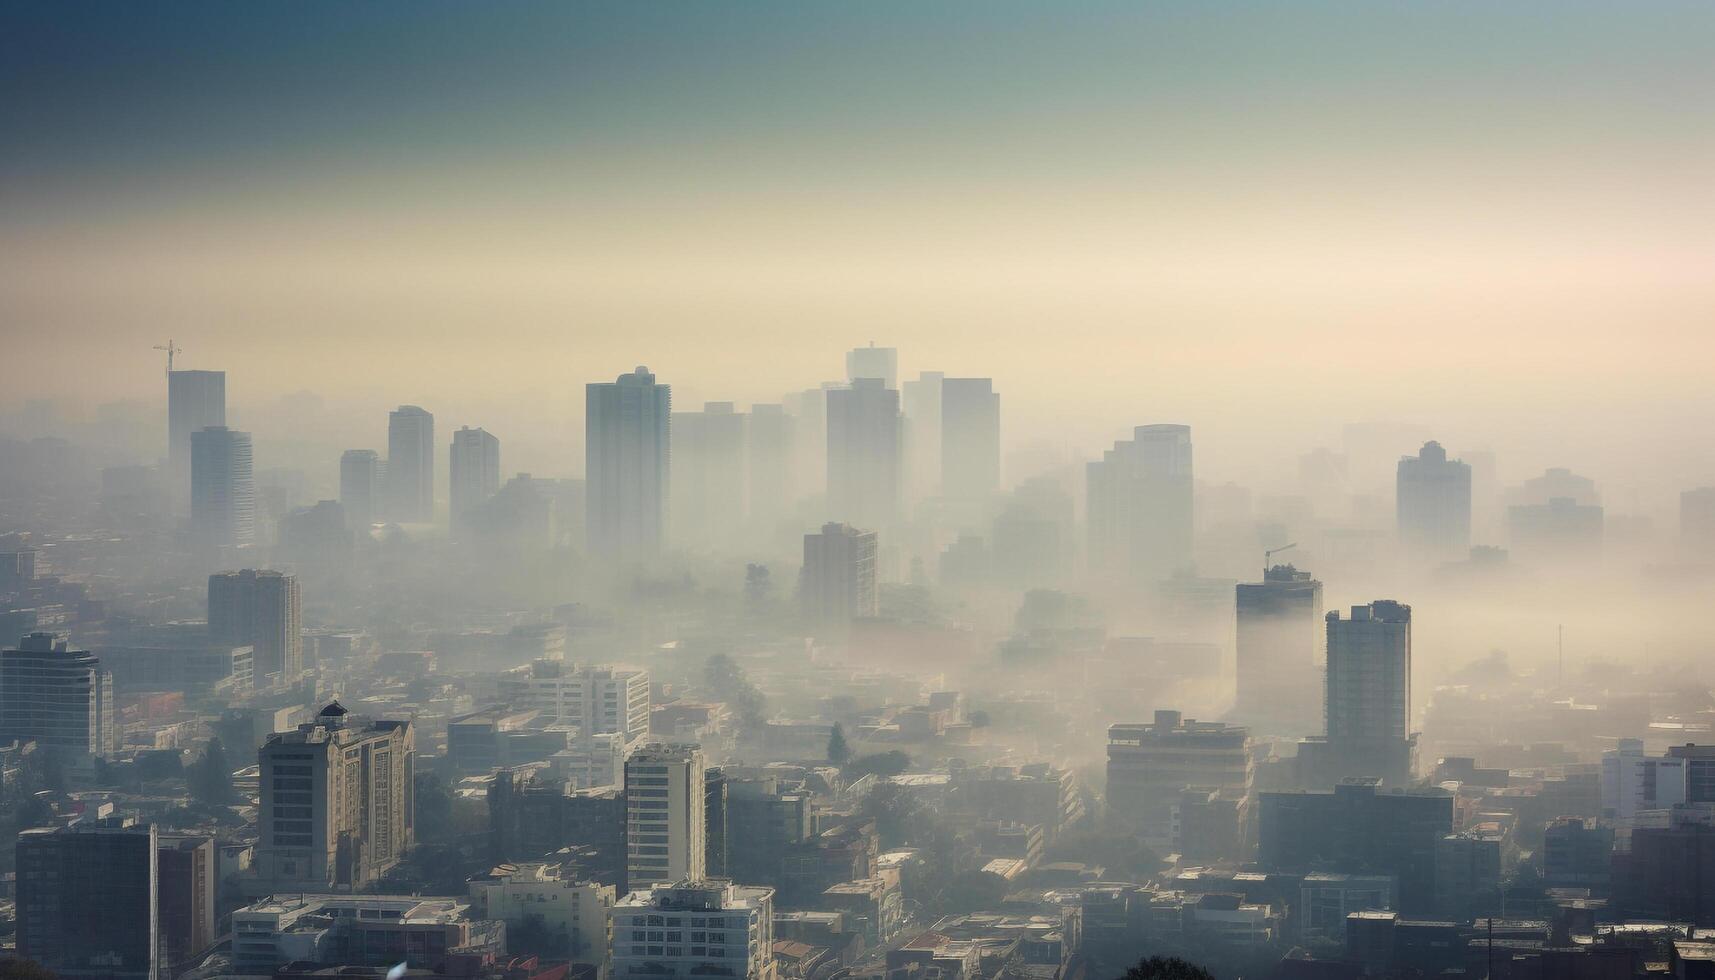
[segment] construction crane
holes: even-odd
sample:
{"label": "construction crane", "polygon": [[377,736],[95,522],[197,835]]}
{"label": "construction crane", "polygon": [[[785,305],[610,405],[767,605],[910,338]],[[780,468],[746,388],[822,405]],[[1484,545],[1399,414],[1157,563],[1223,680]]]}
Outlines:
{"label": "construction crane", "polygon": [[177,348],[170,338],[166,345],[155,345],[151,348],[158,351],[165,351],[167,355],[167,371],[170,375],[173,369],[173,358],[176,353],[183,352],[183,348]]}
{"label": "construction crane", "polygon": [[1291,543],[1277,548],[1265,550],[1264,573],[1265,579],[1268,570],[1271,566],[1272,559],[1274,555],[1296,548],[1296,543]]}

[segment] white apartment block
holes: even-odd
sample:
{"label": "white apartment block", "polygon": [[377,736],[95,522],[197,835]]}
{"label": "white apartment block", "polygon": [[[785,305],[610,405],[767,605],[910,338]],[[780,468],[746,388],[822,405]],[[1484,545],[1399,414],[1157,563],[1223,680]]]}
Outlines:
{"label": "white apartment block", "polygon": [[774,980],[776,974],[772,953],[773,888],[737,886],[723,879],[662,884],[629,894],[613,907],[612,972],[615,978],[646,976],[654,978],[726,977],[747,980]]}

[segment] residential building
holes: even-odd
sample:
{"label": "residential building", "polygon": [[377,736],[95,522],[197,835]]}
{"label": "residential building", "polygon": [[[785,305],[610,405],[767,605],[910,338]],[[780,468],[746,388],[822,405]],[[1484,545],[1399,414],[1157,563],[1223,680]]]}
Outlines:
{"label": "residential building", "polygon": [[672,883],[657,883],[644,890],[636,890],[616,903],[613,910],[612,973],[615,978],[646,977],[687,979],[713,976],[752,980],[776,980],[773,956],[773,888],[740,886],[722,879],[682,879]]}
{"label": "residential building", "polygon": [[753,524],[767,530],[787,519],[797,499],[795,464],[796,419],[780,404],[752,404],[747,421],[747,512]]}
{"label": "residential building", "polygon": [[944,373],[924,370],[917,379],[904,381],[901,386],[901,401],[904,436],[903,450],[907,498],[915,502],[941,493],[942,461],[942,405]]}
{"label": "residential building", "polygon": [[830,523],[824,525],[819,533],[805,534],[799,596],[806,620],[818,626],[843,629],[855,618],[875,617],[878,613],[877,566],[877,534],[873,531],[861,531],[847,524]]}
{"label": "residential building", "polygon": [[211,574],[208,581],[208,609],[209,641],[226,647],[247,646],[252,647],[252,668],[256,686],[262,687],[271,682],[290,682],[303,673],[301,606],[302,602],[297,576],[272,570],[249,569]]}
{"label": "residential building", "polygon": [[249,894],[357,890],[395,866],[414,840],[414,732],[407,721],[378,721],[359,727],[348,723],[348,711],[336,701],[323,708],[317,718],[293,731],[271,734],[259,752],[261,799],[253,878],[246,883]]}
{"label": "residential building", "polygon": [[498,865],[489,872],[469,879],[473,917],[505,922],[509,930],[543,927],[550,939],[563,943],[564,957],[574,963],[595,965],[604,973],[610,956],[610,915],[616,900],[614,887],[570,876],[560,864],[540,862]]}
{"label": "residential building", "polygon": [[525,706],[540,711],[555,724],[577,726],[580,735],[619,734],[629,747],[648,733],[651,710],[650,676],[647,670],[613,665],[576,665],[554,660],[537,660],[532,663],[523,696]]}
{"label": "residential building", "polygon": [[112,980],[154,980],[163,975],[158,911],[157,836],[153,825],[122,818],[82,820],[65,827],[22,830],[16,842],[17,876],[16,911],[18,957],[38,962],[58,977]]}
{"label": "residential building", "polygon": [[256,527],[256,490],[253,471],[253,453],[250,433],[214,426],[198,430],[191,435],[191,530],[199,544],[210,547],[235,547],[254,543]]}
{"label": "residential building", "polygon": [[627,812],[628,885],[633,891],[688,878],[699,881],[706,874],[706,796],[704,754],[696,745],[652,743],[637,749],[625,762],[625,792]]}
{"label": "residential building", "polygon": [[642,366],[610,383],[593,383],[586,385],[586,531],[590,552],[605,559],[633,564],[647,561],[659,554],[667,538],[667,509],[670,496],[670,438],[671,386],[657,383],[654,375]]}
{"label": "residential building", "polygon": [[434,416],[419,406],[403,405],[389,414],[388,455],[385,471],[387,518],[396,523],[431,523],[435,517],[434,459]]}
{"label": "residential building", "polygon": [[71,755],[101,757],[117,752],[121,727],[114,709],[112,677],[97,658],[87,651],[70,648],[67,639],[45,632],[34,632],[22,638],[16,647],[0,652],[0,741],[34,741],[44,749]]}

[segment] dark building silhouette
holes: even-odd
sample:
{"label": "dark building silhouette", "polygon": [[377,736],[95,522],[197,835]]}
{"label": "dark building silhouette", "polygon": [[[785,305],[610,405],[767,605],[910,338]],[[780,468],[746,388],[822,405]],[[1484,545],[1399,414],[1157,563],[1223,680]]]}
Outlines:
{"label": "dark building silhouette", "polygon": [[1190,428],[1183,425],[1162,424],[1136,427],[1133,440],[1116,442],[1100,461],[1087,463],[1088,523],[1090,568],[1137,582],[1159,581],[1189,564],[1193,537],[1193,466]]}
{"label": "dark building silhouette", "polygon": [[667,539],[667,510],[670,493],[670,442],[671,386],[657,383],[654,375],[640,365],[634,372],[619,376],[615,382],[586,384],[586,534],[590,552],[605,559],[632,563],[645,562],[659,554]]}
{"label": "dark building silhouette", "polygon": [[1448,459],[1446,452],[1438,442],[1431,441],[1424,444],[1418,456],[1401,458],[1397,467],[1396,490],[1397,526],[1401,544],[1408,556],[1418,560],[1440,562],[1462,559],[1468,554],[1471,538],[1471,467],[1461,461]]}
{"label": "dark building silhouette", "polygon": [[155,980],[160,975],[157,879],[157,836],[154,826],[113,818],[78,823],[60,829],[42,828],[23,831],[17,839],[17,954],[39,963],[63,978],[112,978],[116,980]]}
{"label": "dark building silhouette", "polygon": [[1243,583],[1236,585],[1236,640],[1237,696],[1234,718],[1256,731],[1271,734],[1309,735],[1321,730],[1322,671],[1325,658],[1326,627],[1323,618],[1323,584],[1292,565],[1278,565],[1266,570],[1261,583]]}
{"label": "dark building silhouette", "polygon": [[1393,875],[1399,880],[1400,910],[1411,915],[1434,908],[1437,842],[1452,832],[1453,796],[1443,789],[1378,791],[1377,779],[1347,779],[1330,791],[1264,792],[1258,798],[1259,863],[1264,871],[1301,872],[1328,870],[1339,872]]}

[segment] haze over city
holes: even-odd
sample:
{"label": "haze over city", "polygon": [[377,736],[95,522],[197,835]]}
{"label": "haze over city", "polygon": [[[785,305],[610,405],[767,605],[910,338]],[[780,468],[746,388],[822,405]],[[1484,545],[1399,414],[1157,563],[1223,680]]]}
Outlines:
{"label": "haze over city", "polygon": [[1707,976],[1715,953],[1715,681],[1707,603],[1715,584],[1715,109],[1715,10],[1697,2],[1448,4],[465,4],[11,4],[0,17],[0,576],[0,977],[400,976],[540,980],[731,976],[745,980],[1101,980],[1188,977]]}

